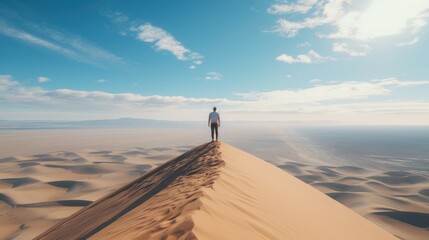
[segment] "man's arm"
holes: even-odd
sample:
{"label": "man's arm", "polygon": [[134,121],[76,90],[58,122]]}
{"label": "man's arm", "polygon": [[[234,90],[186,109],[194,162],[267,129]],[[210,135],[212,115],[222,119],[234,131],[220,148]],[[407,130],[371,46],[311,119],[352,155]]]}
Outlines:
{"label": "man's arm", "polygon": [[220,116],[218,116],[218,124],[219,122],[218,126],[220,127],[221,123],[220,118]]}
{"label": "man's arm", "polygon": [[208,126],[210,126],[210,116],[209,114],[208,121]]}

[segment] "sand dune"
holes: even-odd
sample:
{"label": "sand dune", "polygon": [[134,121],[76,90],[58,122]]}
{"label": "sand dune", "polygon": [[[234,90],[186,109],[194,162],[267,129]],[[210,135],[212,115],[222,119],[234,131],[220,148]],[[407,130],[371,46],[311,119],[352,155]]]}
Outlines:
{"label": "sand dune", "polygon": [[107,195],[62,221],[40,235],[36,239],[199,239],[298,239],[302,240],[325,239],[366,239],[371,240],[396,239],[394,236],[313,188],[272,165],[224,143],[209,143],[197,147],[151,171],[114,192]]}
{"label": "sand dune", "polygon": [[40,236],[39,239],[69,239],[94,237],[100,239],[113,239],[117,238],[130,239],[137,237],[144,239],[166,239],[166,237],[176,235],[180,232],[189,237],[194,234],[189,233],[193,225],[189,219],[191,210],[199,209],[200,204],[197,199],[202,195],[201,189],[212,184],[217,173],[218,166],[222,164],[219,154],[215,150],[215,145],[209,146],[203,145],[169,162],[121,188],[117,191],[105,197],[61,222]]}
{"label": "sand dune", "polygon": [[[397,171],[391,171],[383,172],[350,166],[322,166],[302,165],[297,168],[282,168],[298,178],[325,193],[332,198],[338,201],[402,239],[413,240],[423,240],[428,239],[429,233],[429,226],[426,225],[429,221],[429,192],[427,188],[429,177],[415,172]],[[291,166],[299,166],[293,163],[287,164]]]}
{"label": "sand dune", "polygon": [[21,177],[23,178],[10,178],[0,179],[0,183],[3,183],[10,184],[12,188],[18,187],[39,182],[39,181],[33,178],[25,177]]}
{"label": "sand dune", "polygon": [[2,193],[0,193],[0,205],[1,203],[9,205],[11,207],[17,206],[16,205],[15,201],[8,196]]}
{"label": "sand dune", "polygon": [[77,192],[83,190],[88,187],[89,184],[86,183],[81,181],[70,181],[65,180],[63,181],[56,181],[46,182],[49,184],[53,186],[54,186],[67,189],[67,192]]}
{"label": "sand dune", "polygon": [[74,152],[62,151],[24,156],[7,157],[0,160],[0,239],[12,239],[16,237],[23,239],[31,239],[61,220],[93,202],[108,193],[113,191],[125,183],[129,182],[170,159],[172,155],[177,156],[183,152],[183,146],[162,150],[147,150],[140,148],[135,148],[124,150],[96,150],[90,149]]}
{"label": "sand dune", "polygon": [[92,203],[91,201],[81,200],[58,200],[60,201],[42,202],[32,203],[24,204],[20,204],[16,205],[16,207],[31,208],[45,207],[58,206],[66,206],[81,207],[86,206]]}

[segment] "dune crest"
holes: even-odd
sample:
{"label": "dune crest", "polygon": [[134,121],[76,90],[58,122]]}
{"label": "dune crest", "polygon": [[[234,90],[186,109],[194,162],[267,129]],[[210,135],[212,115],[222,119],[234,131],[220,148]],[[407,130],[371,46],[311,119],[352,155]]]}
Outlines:
{"label": "dune crest", "polygon": [[36,239],[183,239],[297,239],[301,240],[326,239],[365,239],[369,240],[398,239],[389,233],[315,189],[280,169],[260,159],[224,143],[210,143],[201,145],[162,165],[116,191],[96,201],[60,222],[40,235]]}

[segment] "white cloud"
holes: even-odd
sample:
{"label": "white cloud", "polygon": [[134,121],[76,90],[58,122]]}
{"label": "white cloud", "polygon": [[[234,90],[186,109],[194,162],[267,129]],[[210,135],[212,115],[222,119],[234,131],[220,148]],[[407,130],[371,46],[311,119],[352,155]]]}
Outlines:
{"label": "white cloud", "polygon": [[419,40],[419,38],[418,37],[414,37],[414,38],[408,41],[399,43],[398,45],[397,43],[397,47],[409,46],[414,44],[418,42]]}
{"label": "white cloud", "polygon": [[118,11],[114,11],[109,8],[103,8],[99,13],[104,16],[108,18],[112,23],[117,24],[121,24],[129,22],[131,20],[127,15],[122,12]]}
{"label": "white cloud", "polygon": [[322,80],[318,79],[311,79],[310,82],[312,84],[317,84],[322,82]]}
{"label": "white cloud", "polygon": [[369,4],[363,5],[350,0],[328,0],[315,5],[317,9],[313,15],[309,15],[301,21],[290,21],[283,18],[278,20],[274,31],[290,37],[296,36],[301,29],[310,28],[310,29],[324,25],[329,25],[335,28],[334,32],[327,34],[319,34],[319,37],[352,39],[359,40],[371,40],[376,38],[404,34],[416,34],[427,24],[429,4],[428,0],[370,0]]}
{"label": "white cloud", "polygon": [[31,87],[23,85],[16,81],[13,81],[11,75],[0,75],[0,102],[4,102],[18,104],[30,104],[62,107],[65,106],[80,108],[95,106],[104,106],[105,108],[124,107],[137,109],[142,106],[150,108],[169,107],[188,105],[209,104],[219,104],[231,102],[223,98],[197,98],[177,96],[144,95],[129,93],[112,93],[101,91],[91,91],[67,89],[62,89],[50,90],[38,87]]}
{"label": "white cloud", "polygon": [[128,22],[130,19],[129,17],[121,12],[115,12],[109,11],[104,13],[113,23],[120,24]]}
{"label": "white cloud", "polygon": [[425,80],[419,80],[409,81],[399,80],[395,78],[388,78],[384,79],[377,79],[372,81],[380,85],[386,86],[403,87],[412,86],[425,85],[429,84],[429,81]]}
{"label": "white cloud", "polygon": [[295,120],[299,121],[330,120],[342,122],[359,120],[362,124],[374,122],[397,124],[400,118],[403,123],[422,123],[426,116],[429,117],[429,102],[423,99],[402,101],[395,94],[396,89],[408,87],[417,89],[424,92],[423,88],[429,86],[429,80],[410,81],[393,78],[379,79],[368,81],[351,81],[323,84],[315,80],[311,82],[318,83],[307,88],[295,89],[289,89],[261,92],[247,92],[237,94],[237,101],[225,98],[197,98],[177,96],[144,95],[132,93],[113,93],[102,91],[91,91],[67,89],[61,89],[51,90],[40,87],[30,87],[13,80],[10,75],[0,75],[0,109],[3,118],[16,119],[16,114],[22,112],[31,119],[31,116],[51,117],[76,116],[82,120],[90,116],[101,118],[107,116],[120,117],[124,116],[169,119],[172,114],[179,116],[178,120],[192,120],[206,114],[207,109],[214,105],[218,105],[222,108],[226,118],[237,120],[247,120],[250,113],[253,120]]}
{"label": "white cloud", "polygon": [[95,81],[98,81],[96,82],[103,83],[107,81],[108,80],[104,79],[99,79]]}
{"label": "white cloud", "polygon": [[316,21],[311,20],[313,21],[297,22],[292,22],[285,19],[281,19],[277,20],[277,25],[274,30],[274,32],[277,32],[288,37],[293,37],[297,35],[299,31],[300,30],[306,28],[313,28],[323,24],[320,24]]}
{"label": "white cloud", "polygon": [[291,64],[294,63],[308,63],[306,64],[314,63],[318,63],[335,60],[331,57],[327,56],[322,56],[313,50],[309,50],[308,54],[304,54],[298,55],[295,57],[286,54],[282,54],[277,57],[276,60],[279,61]]}
{"label": "white cloud", "polygon": [[[353,100],[366,99],[370,97],[391,95],[393,92],[393,88],[425,85],[429,85],[429,81],[405,81],[392,78],[388,78],[386,79],[376,80],[364,82],[352,81],[336,83],[337,84],[318,84],[309,88],[292,90],[280,90],[264,92],[238,93],[240,94],[237,94],[247,101],[251,101],[255,104],[268,107],[273,106],[281,106],[291,104],[317,104],[348,100]],[[311,81],[313,83],[320,83],[320,80],[316,79]]]}
{"label": "white cloud", "polygon": [[223,76],[221,73],[217,72],[208,72],[205,77],[205,80],[220,80],[224,77]]}
{"label": "white cloud", "polygon": [[299,48],[305,47],[309,47],[312,45],[308,42],[301,42],[303,43],[298,43],[297,46]]}
{"label": "white cloud", "polygon": [[246,99],[265,103],[270,105],[273,104],[308,103],[314,103],[328,101],[357,99],[361,99],[373,96],[380,96],[390,94],[391,90],[380,84],[364,82],[343,82],[339,84],[321,85],[317,85],[310,88],[295,90],[279,90],[266,92],[239,94]]}
{"label": "white cloud", "polygon": [[194,52],[187,48],[173,36],[165,30],[159,27],[153,25],[149,23],[143,24],[138,24],[127,16],[120,12],[108,11],[103,14],[107,16],[116,27],[119,28],[118,33],[125,37],[129,33],[137,33],[136,38],[144,42],[153,43],[153,47],[158,51],[165,51],[169,52],[175,56],[178,60],[185,61],[191,61],[194,63],[188,68],[195,69],[199,65],[203,63],[202,59],[203,57],[200,53]]}
{"label": "white cloud", "polygon": [[361,40],[370,40],[375,38],[398,35],[408,32],[410,34],[417,33],[426,23],[428,15],[425,13],[429,8],[429,1],[415,0],[398,0],[394,1],[388,0],[373,0],[365,10],[361,11],[348,12],[336,20],[337,31],[326,36],[330,38],[347,38]]}
{"label": "white cloud", "polygon": [[338,52],[345,53],[351,56],[364,56],[368,55],[371,51],[371,48],[367,45],[363,44],[357,45],[353,47],[350,46],[346,43],[333,42],[333,50],[334,52]]}
{"label": "white cloud", "polygon": [[279,90],[263,92],[250,92],[237,94],[241,99],[246,100],[237,109],[230,111],[232,114],[236,112],[242,112],[245,117],[248,113],[255,119],[269,120],[304,121],[331,121],[339,123],[368,124],[428,124],[423,118],[429,118],[429,102],[422,99],[418,100],[410,100],[404,101],[399,99],[395,93],[396,88],[417,86],[421,89],[429,85],[429,81],[406,81],[393,78],[379,80],[356,82],[358,81],[350,81],[331,84],[318,84],[308,88]]}
{"label": "white cloud", "polygon": [[154,26],[150,24],[145,24],[135,28],[131,29],[138,32],[137,37],[140,40],[146,42],[154,43],[155,49],[160,50],[167,51],[173,54],[177,59],[182,60],[198,60],[198,63],[202,61],[198,59],[204,58],[200,54],[193,52],[185,47],[170,34],[161,28]]}
{"label": "white cloud", "polygon": [[51,80],[47,77],[41,76],[39,77],[37,78],[39,79],[37,79],[39,83],[45,83]]}
{"label": "white cloud", "polygon": [[17,85],[20,84],[16,81],[13,81],[11,75],[0,75],[0,92],[3,91],[7,90],[7,89]]}
{"label": "white cloud", "polygon": [[293,3],[287,4],[288,3],[278,4],[274,4],[269,8],[267,10],[268,13],[275,14],[294,13],[294,12],[299,13],[307,13],[317,2],[317,0],[298,0],[298,2],[297,3]]}
{"label": "white cloud", "polygon": [[189,67],[191,69],[195,69],[197,66],[202,64],[203,62],[200,60],[194,60],[193,63],[194,64]]}
{"label": "white cloud", "polygon": [[343,4],[349,0],[329,0],[323,5],[316,5],[320,8],[315,14],[317,15],[310,17],[306,18],[300,22],[293,22],[283,18],[278,20],[277,21],[277,25],[274,30],[274,32],[277,32],[288,37],[292,37],[296,36],[301,29],[310,28],[310,29],[333,22],[341,16],[342,16],[344,11],[343,8]]}

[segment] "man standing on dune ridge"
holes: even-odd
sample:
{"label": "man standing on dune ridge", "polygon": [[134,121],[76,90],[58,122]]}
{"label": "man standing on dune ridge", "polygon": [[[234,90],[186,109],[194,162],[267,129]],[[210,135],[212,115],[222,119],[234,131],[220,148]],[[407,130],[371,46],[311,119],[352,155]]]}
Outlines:
{"label": "man standing on dune ridge", "polygon": [[211,131],[212,143],[214,140],[214,131],[216,134],[216,141],[218,141],[218,129],[220,126],[220,117],[218,112],[216,112],[217,108],[215,107],[213,107],[213,113],[212,111],[209,115],[208,122],[208,126],[211,127]]}

